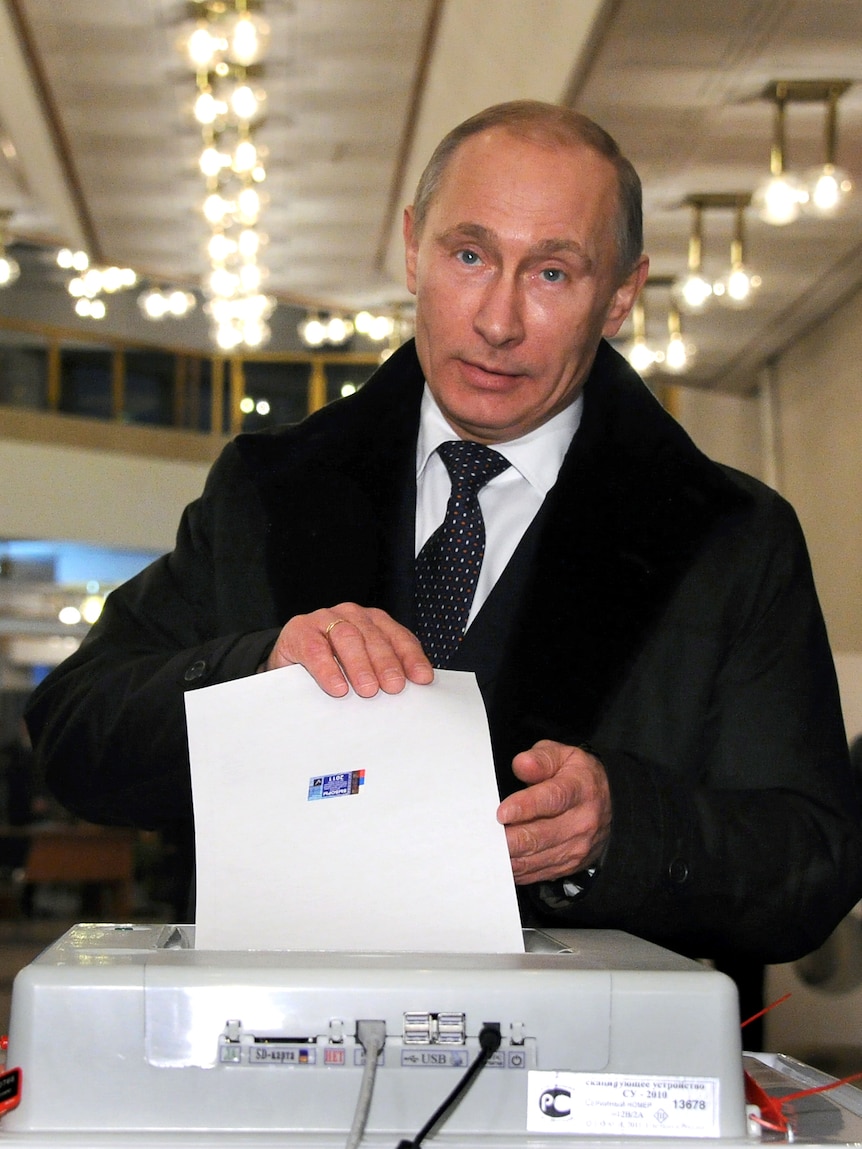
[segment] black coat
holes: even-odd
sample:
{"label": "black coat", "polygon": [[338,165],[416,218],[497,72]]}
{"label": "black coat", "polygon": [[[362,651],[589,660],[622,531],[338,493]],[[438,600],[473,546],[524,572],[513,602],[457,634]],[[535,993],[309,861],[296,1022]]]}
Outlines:
{"label": "black coat", "polygon": [[[537,922],[620,928],[700,956],[728,950],[770,961],[788,961],[817,946],[862,894],[862,833],[852,790],[834,672],[801,531],[787,502],[755,480],[705,459],[612,348],[603,343],[586,385],[582,423],[533,531],[530,568],[494,640],[486,691],[501,794],[515,789],[510,758],[543,737],[592,746],[607,768],[613,801],[613,834],[600,875],[587,895],[573,903],[558,902],[550,885],[531,889]],[[357,395],[334,404],[294,427],[239,437],[225,449],[199,498],[184,514],[175,550],[110,596],[105,612],[79,651],[47,678],[30,703],[29,723],[60,801],[90,820],[156,826],[192,817],[182,692],[255,672],[289,616],[346,601],[381,606],[409,624],[415,447],[423,377],[411,343],[394,355]]]}

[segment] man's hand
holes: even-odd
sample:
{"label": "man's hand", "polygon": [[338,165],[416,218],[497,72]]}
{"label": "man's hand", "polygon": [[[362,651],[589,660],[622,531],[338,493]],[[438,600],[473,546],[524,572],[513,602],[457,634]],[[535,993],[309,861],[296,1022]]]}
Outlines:
{"label": "man's hand", "polygon": [[298,664],[302,664],[325,692],[335,698],[347,694],[350,687],[361,697],[371,697],[381,690],[391,695],[400,692],[408,681],[426,685],[433,680],[433,669],[416,637],[382,610],[362,607],[354,603],[343,603],[337,606],[293,617],[284,625],[262,671]]}
{"label": "man's hand", "polygon": [[505,826],[514,877],[517,884],[556,880],[583,869],[599,860],[609,836],[612,816],[610,790],[604,767],[596,757],[581,749],[544,739],[515,757],[512,764],[515,776],[527,784],[526,788],[507,797],[498,807],[497,820]]}

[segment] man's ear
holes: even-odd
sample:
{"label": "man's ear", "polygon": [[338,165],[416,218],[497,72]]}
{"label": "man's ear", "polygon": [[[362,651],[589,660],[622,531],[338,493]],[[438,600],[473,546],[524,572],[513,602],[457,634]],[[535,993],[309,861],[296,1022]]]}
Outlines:
{"label": "man's ear", "polygon": [[416,234],[413,205],[404,208],[403,219],[403,234],[405,253],[406,285],[411,294],[416,294],[416,273],[418,246],[418,238]]}
{"label": "man's ear", "polygon": [[603,328],[603,334],[607,339],[615,336],[630,312],[647,278],[649,270],[649,258],[644,255],[640,259],[631,273],[616,290],[610,304]]}

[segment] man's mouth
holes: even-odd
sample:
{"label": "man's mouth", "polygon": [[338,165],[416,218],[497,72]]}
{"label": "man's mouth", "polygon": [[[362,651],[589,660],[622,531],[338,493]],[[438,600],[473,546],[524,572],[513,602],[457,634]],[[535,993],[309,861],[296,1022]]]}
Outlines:
{"label": "man's mouth", "polygon": [[462,359],[461,364],[467,379],[474,384],[481,386],[510,386],[518,379],[522,377],[522,372],[510,369],[504,369],[499,366],[489,365],[478,362]]}

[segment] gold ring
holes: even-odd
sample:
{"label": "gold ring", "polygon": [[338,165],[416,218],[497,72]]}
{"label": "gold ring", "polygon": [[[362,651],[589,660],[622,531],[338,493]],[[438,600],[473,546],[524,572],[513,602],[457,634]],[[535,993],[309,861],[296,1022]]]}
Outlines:
{"label": "gold ring", "polygon": [[347,621],[341,618],[338,618],[333,621],[329,623],[325,629],[324,633],[325,637],[329,637],[330,633],[336,625]]}

